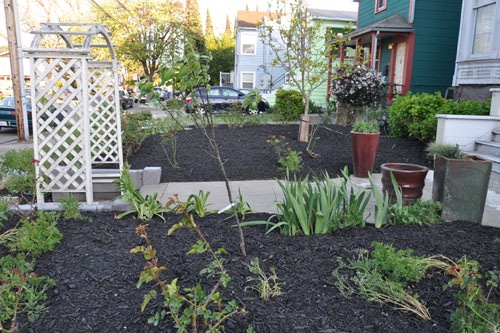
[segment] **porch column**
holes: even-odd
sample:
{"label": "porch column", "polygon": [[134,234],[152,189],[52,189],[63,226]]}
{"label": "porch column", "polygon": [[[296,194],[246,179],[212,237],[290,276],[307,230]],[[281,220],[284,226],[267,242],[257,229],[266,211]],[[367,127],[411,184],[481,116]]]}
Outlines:
{"label": "porch column", "polygon": [[490,115],[493,116],[500,116],[500,88],[492,88],[491,87],[490,92],[492,92],[492,97],[490,109]]}

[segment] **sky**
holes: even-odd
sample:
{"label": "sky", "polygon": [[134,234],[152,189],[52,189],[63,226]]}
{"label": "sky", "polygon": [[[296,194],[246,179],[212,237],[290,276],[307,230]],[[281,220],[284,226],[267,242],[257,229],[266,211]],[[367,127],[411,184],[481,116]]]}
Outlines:
{"label": "sky", "polygon": [[[228,16],[231,23],[231,27],[234,28],[234,20],[238,10],[245,10],[248,3],[249,10],[256,10],[257,5],[260,11],[267,11],[269,0],[198,0],[200,14],[203,26],[206,21],[207,8],[209,8],[213,26],[216,34],[220,34],[224,31],[226,22],[226,16]],[[357,11],[358,3],[353,2],[353,0],[304,0],[309,7],[325,9],[351,11]],[[0,45],[7,45],[1,41],[6,34],[5,20],[4,15],[4,0],[0,0],[1,5],[0,12]],[[32,36],[28,34],[23,36],[23,45],[29,44]],[[28,3],[33,0],[16,0],[20,8],[23,8],[23,4]],[[69,0],[72,1],[86,1],[80,0]],[[55,0],[58,1],[69,1],[67,0]],[[44,22],[48,20],[43,19]]]}
{"label": "sky", "polygon": [[[231,23],[231,27],[234,28],[234,19],[238,10],[245,10],[247,3],[249,10],[256,10],[257,4],[259,11],[267,11],[269,0],[198,0],[199,8],[203,26],[204,24],[205,26],[207,7],[209,10],[213,26],[216,34],[224,32],[226,21],[226,15],[228,16]],[[347,11],[353,11],[357,12],[358,7],[358,3],[353,2],[353,0],[305,0],[308,6],[314,8]]]}

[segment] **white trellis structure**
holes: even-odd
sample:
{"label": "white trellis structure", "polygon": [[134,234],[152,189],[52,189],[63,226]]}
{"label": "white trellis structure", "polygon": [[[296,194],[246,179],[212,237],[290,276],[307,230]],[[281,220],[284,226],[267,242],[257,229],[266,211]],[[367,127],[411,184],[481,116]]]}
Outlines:
{"label": "white trellis structure", "polygon": [[26,56],[30,58],[34,153],[36,165],[37,185],[37,203],[43,203],[45,193],[83,193],[88,204],[94,202],[93,193],[93,173],[99,166],[106,165],[108,169],[115,169],[116,179],[123,168],[118,82],[118,64],[108,32],[103,25],[95,24],[53,23],[42,23],[40,29],[32,32],[35,36],[29,49],[24,49]]}

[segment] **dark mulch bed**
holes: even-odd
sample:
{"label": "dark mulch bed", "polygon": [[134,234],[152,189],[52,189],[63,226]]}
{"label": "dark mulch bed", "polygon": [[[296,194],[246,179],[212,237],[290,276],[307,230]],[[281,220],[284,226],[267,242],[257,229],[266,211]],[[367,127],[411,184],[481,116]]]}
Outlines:
{"label": "dark mulch bed", "polygon": [[[352,161],[350,133],[350,128],[339,126],[320,126],[315,134],[316,142],[312,150],[321,156],[313,160],[305,151],[308,144],[297,141],[298,125],[266,125],[238,128],[229,128],[225,126],[216,127],[216,137],[229,179],[234,180],[254,180],[285,178],[285,172],[277,170],[277,156],[272,145],[266,142],[270,135],[284,136],[290,147],[302,153],[304,167],[298,176],[314,173],[319,174],[323,171],[327,171],[331,176],[338,176],[341,170],[347,165],[352,173]],[[201,147],[211,151],[206,140],[199,130],[178,132],[177,145],[177,158],[180,168],[173,168],[169,163],[162,147],[162,136],[158,135],[147,138],[138,153],[127,159],[133,168],[139,169],[149,166],[162,166],[161,182],[222,181],[223,177],[218,168],[216,160],[206,155],[198,145],[193,143],[193,139],[201,143]],[[424,144],[415,140],[400,139],[382,136],[380,142],[375,163],[374,172],[380,172],[380,165],[388,162],[413,163],[432,167],[432,161],[426,157]],[[171,155],[171,145],[167,142],[166,149]]]}
{"label": "dark mulch bed", "polygon": [[[340,230],[331,235],[304,237],[287,237],[276,232],[267,235],[262,227],[245,228],[248,257],[244,258],[239,254],[237,233],[226,216],[215,215],[195,219],[214,248],[223,247],[229,252],[224,257],[233,282],[223,293],[224,300],[234,299],[247,310],[246,314],[233,317],[226,323],[227,332],[243,332],[250,326],[262,332],[450,332],[449,316],[457,305],[452,290],[443,292],[442,287],[450,278],[439,272],[412,287],[429,308],[433,320],[425,322],[411,314],[395,310],[389,306],[372,303],[358,297],[344,298],[335,286],[332,272],[337,266],[336,257],[353,258],[356,248],[368,248],[374,240],[393,244],[397,249],[410,248],[418,255],[442,254],[456,261],[465,255],[482,263],[484,271],[498,269],[500,245],[494,238],[500,237],[500,230],[465,222],[458,222],[435,225],[395,227],[376,229],[372,226]],[[145,262],[141,255],[128,253],[130,249],[142,243],[134,231],[139,221],[130,216],[117,221],[112,213],[89,214],[94,221],[62,221],[57,225],[65,237],[53,252],[43,255],[37,262],[37,273],[55,278],[58,286],[50,291],[46,316],[25,328],[25,332],[175,332],[171,323],[164,320],[158,328],[147,324],[147,320],[162,302],[156,300],[141,314],[140,307],[143,295],[148,291],[147,285],[138,290],[135,285]],[[266,140],[270,134],[286,136],[292,147],[303,151],[304,145],[296,143],[297,126],[263,126],[238,129],[221,127],[217,130],[230,179],[270,179],[283,176],[276,168],[276,156]],[[166,223],[157,218],[149,222],[149,234],[161,264],[167,267],[165,277],[171,279],[178,277],[180,286],[192,286],[199,281],[206,281],[197,274],[208,263],[205,255],[184,255],[197,238],[192,231],[182,229],[167,237],[167,230],[179,218],[168,214]],[[137,155],[129,158],[133,168],[148,166],[163,166],[162,181],[207,181],[222,180],[215,163],[199,152],[181,131],[177,146],[181,168],[170,168],[158,143],[159,137],[148,138]],[[322,155],[315,161],[304,154],[304,163],[317,173],[325,169],[333,176],[345,165],[351,165],[348,129],[328,125],[319,130],[319,140],[314,150]],[[244,289],[248,284],[245,280],[250,274],[245,264],[253,257],[259,258],[265,272],[274,266],[283,286],[283,295],[267,302],[261,301],[253,291]],[[408,162],[428,165],[422,143],[383,137],[378,152],[376,172],[382,162]],[[267,215],[257,214],[245,220],[266,219]],[[493,299],[500,302],[500,296],[497,292]],[[193,135],[200,136],[194,129]]]}

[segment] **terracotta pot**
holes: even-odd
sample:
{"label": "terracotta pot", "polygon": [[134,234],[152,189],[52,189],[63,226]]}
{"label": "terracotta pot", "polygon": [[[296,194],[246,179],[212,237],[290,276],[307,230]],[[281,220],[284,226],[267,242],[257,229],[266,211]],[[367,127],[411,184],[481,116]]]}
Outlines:
{"label": "terracotta pot", "polygon": [[375,162],[376,153],[378,148],[380,133],[363,133],[351,132],[351,140],[354,177],[367,178],[369,172],[371,173],[373,169]]}
{"label": "terracotta pot", "polygon": [[383,190],[388,195],[390,196],[392,202],[395,203],[396,199],[395,193],[391,177],[391,172],[394,174],[396,181],[402,192],[403,202],[404,205],[411,204],[422,197],[426,176],[429,170],[427,167],[415,164],[401,163],[386,163],[381,165]]}
{"label": "terracotta pot", "polygon": [[492,166],[492,161],[476,156],[472,155],[460,160],[436,156],[434,163],[434,174],[432,199],[441,202],[443,206],[441,215],[444,221],[448,222],[455,221],[467,221],[481,224],[485,205]]}

